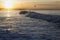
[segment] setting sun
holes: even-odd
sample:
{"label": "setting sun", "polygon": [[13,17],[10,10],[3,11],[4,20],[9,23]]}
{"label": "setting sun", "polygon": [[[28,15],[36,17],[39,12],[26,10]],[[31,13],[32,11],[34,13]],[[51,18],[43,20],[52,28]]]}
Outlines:
{"label": "setting sun", "polygon": [[3,0],[3,4],[5,9],[11,9],[13,6],[13,0]]}

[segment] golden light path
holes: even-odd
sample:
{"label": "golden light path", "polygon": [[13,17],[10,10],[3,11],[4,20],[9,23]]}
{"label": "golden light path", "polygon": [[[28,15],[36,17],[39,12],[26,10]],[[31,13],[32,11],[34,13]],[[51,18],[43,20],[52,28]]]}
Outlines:
{"label": "golden light path", "polygon": [[13,8],[14,1],[12,0],[2,0],[3,2],[4,7],[5,9],[9,9]]}
{"label": "golden light path", "polygon": [[2,0],[3,4],[4,8],[3,6],[4,9],[2,9],[6,11],[6,14],[4,14],[8,17],[12,16],[11,15],[10,11],[11,13],[11,9],[13,9],[14,1],[15,0]]}
{"label": "golden light path", "polygon": [[[4,6],[4,9],[3,9],[6,17],[11,17],[12,14],[11,14],[11,10],[9,10],[13,8],[13,0],[3,0],[3,6]],[[10,31],[10,30],[15,30],[15,28],[8,28],[8,29],[5,29],[6,30]],[[7,10],[4,10],[4,9],[7,9]],[[9,23],[8,24],[10,25]],[[3,30],[4,30],[4,29]]]}
{"label": "golden light path", "polygon": [[11,13],[10,12],[12,11],[7,10],[7,14],[6,15],[7,17],[11,17]]}

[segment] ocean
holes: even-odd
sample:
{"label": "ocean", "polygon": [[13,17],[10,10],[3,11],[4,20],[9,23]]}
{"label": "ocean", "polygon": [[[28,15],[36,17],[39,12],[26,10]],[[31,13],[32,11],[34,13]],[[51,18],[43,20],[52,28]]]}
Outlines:
{"label": "ocean", "polygon": [[[22,14],[19,14],[22,10],[9,10],[9,11],[0,11],[0,40],[60,40],[60,27],[58,26],[58,24],[60,25],[60,23],[51,22],[47,21],[47,19],[45,20],[45,17],[46,15],[52,15],[53,16],[56,15],[60,17],[60,10],[25,10],[25,11],[32,12],[32,13],[38,13],[43,15],[45,15],[45,16],[40,16],[43,17],[43,19],[41,18],[40,19],[34,18],[35,16],[30,13],[32,15],[32,18],[30,16],[28,17],[26,15],[23,14],[23,15]],[[37,15],[38,18],[38,15]],[[51,20],[53,20],[51,19]],[[47,16],[48,17],[48,16]],[[49,19],[49,18],[48,18]]]}
{"label": "ocean", "polygon": [[[23,10],[1,10],[0,12],[0,16],[3,16],[1,15],[6,16],[10,16],[8,15],[13,16],[20,16],[19,13],[19,12]],[[45,14],[54,15],[60,15],[60,10],[25,10],[27,11],[31,11],[36,12],[41,14]]]}

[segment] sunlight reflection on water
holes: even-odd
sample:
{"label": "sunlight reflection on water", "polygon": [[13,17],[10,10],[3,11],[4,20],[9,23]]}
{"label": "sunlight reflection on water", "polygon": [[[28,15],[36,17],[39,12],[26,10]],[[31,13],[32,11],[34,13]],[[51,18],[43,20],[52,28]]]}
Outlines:
{"label": "sunlight reflection on water", "polygon": [[18,15],[19,11],[15,10],[3,10],[1,11],[0,12],[0,17],[8,17],[15,16],[19,16],[19,13]]}
{"label": "sunlight reflection on water", "polygon": [[[51,39],[55,40],[56,38],[59,38],[60,36],[59,36],[59,33],[60,33],[60,28],[58,30],[57,25],[55,23],[52,23],[45,20],[42,20],[42,19],[34,19],[34,18],[29,18],[29,17],[26,17],[22,15],[19,15],[19,13],[20,11],[5,11],[4,12],[2,11],[0,12],[0,34],[2,34],[1,36],[8,38],[8,40],[10,40],[8,37],[12,38],[12,40],[20,40],[19,38],[22,38],[22,40],[25,40],[25,38],[28,38],[29,40],[30,38],[29,39],[27,35],[29,35],[29,34],[33,34],[29,36],[29,37],[32,37],[31,39],[33,40],[40,40],[40,36],[43,37],[41,40],[44,40],[44,38],[46,38],[46,40],[50,40]],[[27,36],[23,35],[22,36],[20,34],[28,34],[26,35]],[[16,35],[18,38],[16,38]],[[3,34],[1,32],[3,32]],[[38,34],[38,35],[35,35]],[[9,15],[7,16],[7,15]],[[42,35],[44,35],[42,36]],[[36,39],[36,38],[38,38]],[[4,39],[4,40],[6,40]],[[42,11],[43,12],[43,11]],[[47,12],[48,12],[48,11]],[[9,12],[9,13],[8,13]],[[45,13],[45,12],[44,12]],[[15,37],[15,38],[14,37]],[[55,39],[54,38],[55,38]],[[27,39],[26,39],[27,40]]]}
{"label": "sunlight reflection on water", "polygon": [[[18,21],[17,17],[21,15],[18,14],[19,11],[13,10],[4,10],[0,11],[0,29],[7,30],[11,31],[9,30],[15,30],[17,28],[15,28],[17,20]],[[1,29],[1,27],[2,27],[2,28]],[[8,27],[8,28],[7,29],[7,27]]]}
{"label": "sunlight reflection on water", "polygon": [[[40,18],[40,20],[27,17],[22,16],[24,15],[19,15],[20,10],[18,11],[9,11],[9,13],[10,17],[7,17],[7,13],[8,15],[7,11],[3,11],[5,12],[1,11],[1,15],[0,16],[1,16],[0,21],[0,27],[4,27],[1,29],[10,30],[8,31],[13,30],[16,32],[20,34],[32,34],[30,33],[35,34],[42,34],[47,33],[47,35],[49,31],[49,33],[52,32],[50,33],[55,33],[54,30],[56,30],[55,26],[57,26],[53,23],[48,22],[44,20],[41,20]],[[51,30],[51,28],[52,28],[52,29]]]}

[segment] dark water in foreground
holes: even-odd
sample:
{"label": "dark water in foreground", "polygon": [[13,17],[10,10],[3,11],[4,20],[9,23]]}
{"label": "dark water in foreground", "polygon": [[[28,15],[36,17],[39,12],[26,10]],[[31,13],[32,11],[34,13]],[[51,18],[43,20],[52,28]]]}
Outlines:
{"label": "dark water in foreground", "polygon": [[[60,26],[59,28],[60,24],[59,26],[60,23],[51,22],[47,21],[47,19],[46,20],[42,19],[42,18],[47,18],[44,16],[40,16],[43,17],[39,19],[36,18],[38,17],[35,17],[32,13],[31,15],[29,14],[27,18],[27,16],[21,15],[18,17],[0,17],[0,40],[60,40]],[[34,14],[35,14],[35,13],[34,12]],[[47,17],[48,17],[48,16],[47,15]],[[55,17],[55,16],[54,15],[54,17]],[[60,17],[60,16],[59,15],[59,17]],[[50,20],[51,20],[51,19],[50,18]]]}

